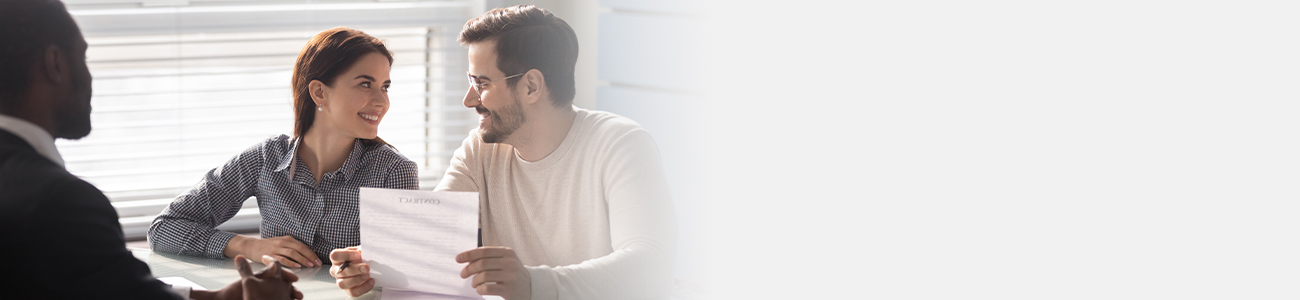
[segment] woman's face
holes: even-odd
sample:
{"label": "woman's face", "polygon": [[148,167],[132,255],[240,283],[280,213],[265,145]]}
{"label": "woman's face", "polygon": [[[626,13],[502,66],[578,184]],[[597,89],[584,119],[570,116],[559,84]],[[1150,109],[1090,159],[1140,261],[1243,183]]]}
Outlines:
{"label": "woman's face", "polygon": [[389,76],[391,67],[387,58],[380,53],[368,53],[336,78],[331,87],[322,85],[322,97],[316,104],[322,109],[316,112],[316,121],[312,129],[326,129],[328,134],[345,135],[350,138],[372,139],[377,137],[378,126],[389,107],[387,91],[391,83]]}

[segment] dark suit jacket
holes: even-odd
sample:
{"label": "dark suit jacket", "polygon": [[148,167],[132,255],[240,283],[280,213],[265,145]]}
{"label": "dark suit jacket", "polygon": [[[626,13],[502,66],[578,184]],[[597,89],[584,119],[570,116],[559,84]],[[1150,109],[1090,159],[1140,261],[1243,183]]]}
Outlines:
{"label": "dark suit jacket", "polygon": [[92,185],[76,177],[38,153],[26,141],[0,128],[0,256],[4,261],[0,266],[0,299],[179,299],[165,284],[153,278],[147,265],[133,256],[126,248],[117,214],[104,194]]}

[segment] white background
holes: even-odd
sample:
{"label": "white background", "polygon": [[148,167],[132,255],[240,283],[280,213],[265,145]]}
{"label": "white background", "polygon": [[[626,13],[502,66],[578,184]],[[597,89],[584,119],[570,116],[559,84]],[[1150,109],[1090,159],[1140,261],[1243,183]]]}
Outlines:
{"label": "white background", "polygon": [[802,3],[714,1],[712,100],[706,106],[682,108],[705,110],[711,129],[709,140],[714,247],[712,259],[718,295],[730,299],[1295,299],[1300,272],[1297,209],[1300,169],[1299,25],[1296,6],[1284,1],[1008,1],[825,1]]}

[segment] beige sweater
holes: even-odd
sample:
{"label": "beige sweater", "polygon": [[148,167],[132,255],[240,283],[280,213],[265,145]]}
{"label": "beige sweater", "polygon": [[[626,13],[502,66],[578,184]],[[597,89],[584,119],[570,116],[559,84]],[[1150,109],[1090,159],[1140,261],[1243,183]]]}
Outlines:
{"label": "beige sweater", "polygon": [[457,151],[445,176],[436,190],[480,192],[480,220],[484,245],[512,247],[531,274],[533,299],[633,299],[666,297],[670,291],[676,245],[676,220],[656,144],[648,132],[629,119],[606,112],[577,109],[577,115],[565,138],[556,150],[541,160],[530,162],[520,159],[512,146],[504,144],[485,144],[475,129]]}

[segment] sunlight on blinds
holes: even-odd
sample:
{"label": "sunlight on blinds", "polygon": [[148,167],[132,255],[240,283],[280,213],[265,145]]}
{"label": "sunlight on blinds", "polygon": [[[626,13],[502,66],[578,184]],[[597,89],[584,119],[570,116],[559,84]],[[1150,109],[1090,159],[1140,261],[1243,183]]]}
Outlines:
{"label": "sunlight on blinds", "polygon": [[[318,31],[289,31],[243,32],[89,37],[88,64],[93,75],[92,122],[95,128],[89,137],[76,141],[58,140],[58,145],[70,171],[101,188],[117,206],[128,238],[143,236],[144,230],[155,215],[177,195],[199,181],[203,174],[257,143],[277,134],[292,134],[293,118],[290,84],[292,66],[301,47]],[[427,189],[435,186],[453,152],[474,125],[474,113],[459,104],[466,86],[463,79],[464,51],[455,41],[456,26],[437,26],[361,29],[383,40],[394,54],[389,110],[380,127],[379,135],[420,166],[421,187]],[[245,201],[245,211],[225,226],[245,230],[257,227],[256,201]]]}

